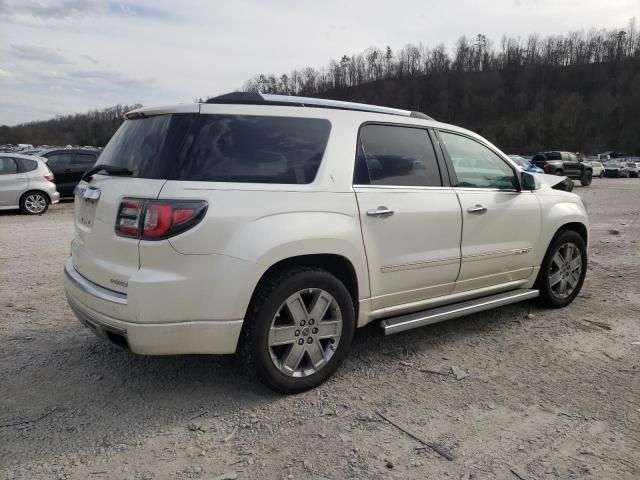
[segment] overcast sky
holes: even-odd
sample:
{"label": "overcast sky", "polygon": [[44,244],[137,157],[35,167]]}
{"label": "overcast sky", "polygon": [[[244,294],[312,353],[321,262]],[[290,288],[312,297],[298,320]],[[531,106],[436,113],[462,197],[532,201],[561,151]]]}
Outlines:
{"label": "overcast sky", "polygon": [[250,0],[0,0],[0,124],[13,124],[122,103],[162,104],[182,102],[235,90],[256,73],[287,73],[296,68],[325,66],[331,58],[359,52],[371,46],[400,48],[409,43],[423,43],[428,46],[443,42],[450,48],[459,36],[483,33],[497,42],[503,34],[521,37],[535,31],[543,35],[564,33],[570,30],[622,27],[631,17],[640,16],[640,0],[360,0],[354,1]]}

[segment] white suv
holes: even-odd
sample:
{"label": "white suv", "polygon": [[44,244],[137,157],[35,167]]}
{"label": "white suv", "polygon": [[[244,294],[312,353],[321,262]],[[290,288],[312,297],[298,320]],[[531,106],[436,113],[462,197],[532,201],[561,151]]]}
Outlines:
{"label": "white suv", "polygon": [[421,113],[343,102],[269,95],[236,93],[210,99],[206,103],[134,110],[76,189],[75,235],[65,267],[67,300],[81,321],[101,336],[140,354],[226,354],[239,352],[250,369],[272,388],[287,393],[313,388],[331,375],[346,356],[356,329],[379,319],[386,335],[538,296],[546,307],[564,307],[577,296],[586,274],[588,222],[584,205],[577,195],[564,191],[562,178],[523,172],[488,141],[467,130],[437,122]]}

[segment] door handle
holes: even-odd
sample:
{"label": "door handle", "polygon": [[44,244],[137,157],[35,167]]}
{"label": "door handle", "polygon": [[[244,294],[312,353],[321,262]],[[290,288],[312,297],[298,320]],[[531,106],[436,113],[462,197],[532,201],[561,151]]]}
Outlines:
{"label": "door handle", "polygon": [[393,215],[394,211],[387,208],[387,207],[383,206],[380,206],[375,209],[371,209],[366,212],[368,216],[377,217],[388,217]]}
{"label": "door handle", "polygon": [[15,179],[22,180],[27,179],[27,177],[18,177]]}
{"label": "door handle", "polygon": [[475,207],[470,207],[467,209],[468,213],[475,214],[483,214],[487,212],[487,208],[482,206],[482,205],[477,204]]}

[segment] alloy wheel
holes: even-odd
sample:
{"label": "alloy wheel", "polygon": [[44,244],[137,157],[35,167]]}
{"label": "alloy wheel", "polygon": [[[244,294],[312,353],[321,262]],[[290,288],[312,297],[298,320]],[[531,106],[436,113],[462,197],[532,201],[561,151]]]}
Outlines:
{"label": "alloy wheel", "polygon": [[47,200],[40,194],[35,193],[27,196],[25,200],[25,208],[31,213],[35,214],[42,213],[46,208],[47,204]]}
{"label": "alloy wheel", "polygon": [[582,274],[582,256],[579,248],[573,242],[567,242],[560,246],[554,255],[551,262],[551,267],[549,271],[549,284],[554,295],[559,298],[567,298],[572,294],[578,285]]}
{"label": "alloy wheel", "polygon": [[314,288],[310,288],[296,292],[283,302],[273,319],[269,330],[268,345],[271,359],[275,367],[283,374],[293,377],[304,377],[314,374],[327,365],[337,349],[341,337],[343,325],[342,315],[337,302],[333,296],[325,290]]}

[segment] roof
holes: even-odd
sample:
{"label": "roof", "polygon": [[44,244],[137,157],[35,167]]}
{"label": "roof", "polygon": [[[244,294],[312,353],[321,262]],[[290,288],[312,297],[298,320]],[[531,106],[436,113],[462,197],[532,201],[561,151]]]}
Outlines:
{"label": "roof", "polygon": [[204,103],[213,104],[234,104],[257,105],[273,105],[338,109],[363,111],[432,120],[432,118],[420,112],[366,104],[326,99],[294,96],[269,94],[242,92],[235,92],[210,98]]}

